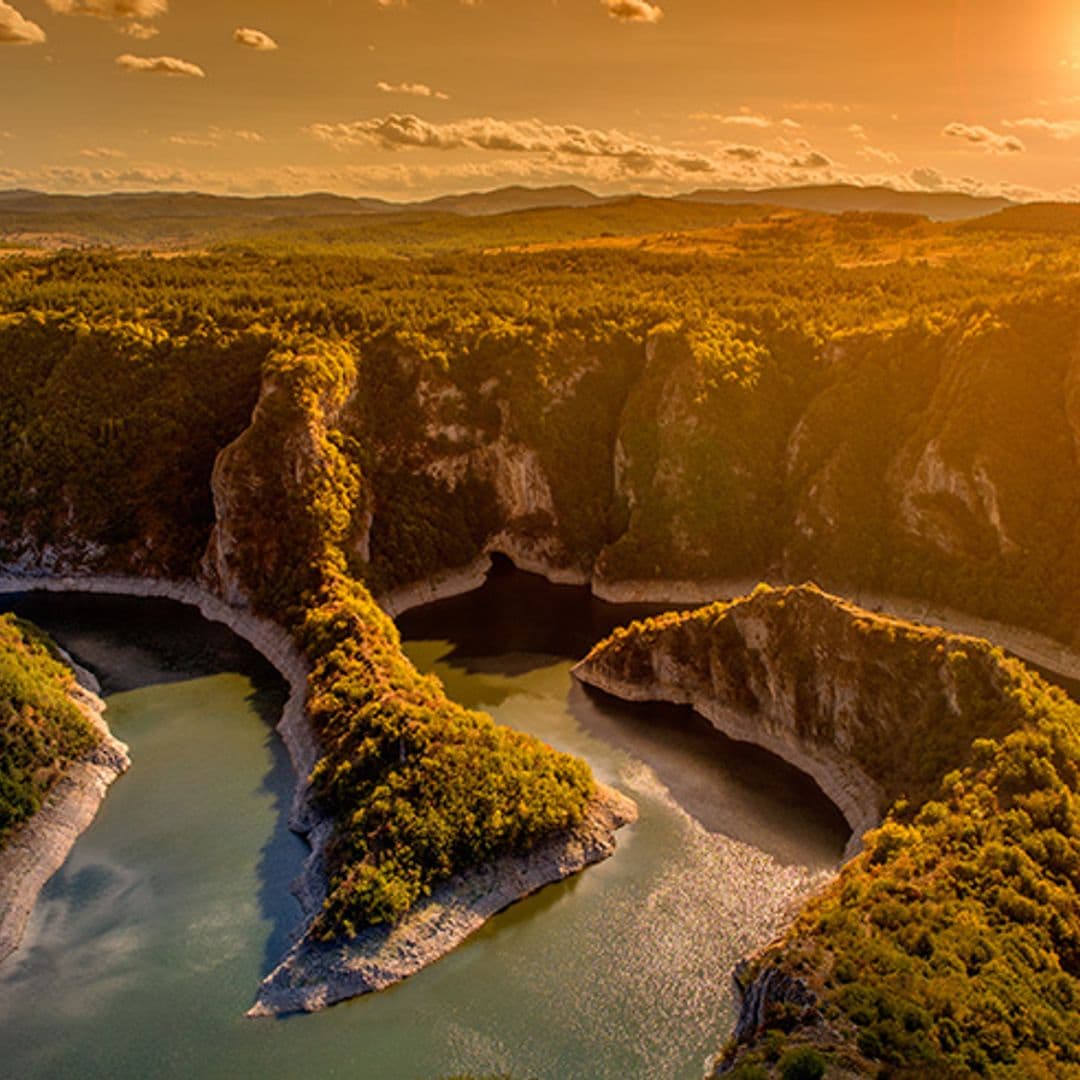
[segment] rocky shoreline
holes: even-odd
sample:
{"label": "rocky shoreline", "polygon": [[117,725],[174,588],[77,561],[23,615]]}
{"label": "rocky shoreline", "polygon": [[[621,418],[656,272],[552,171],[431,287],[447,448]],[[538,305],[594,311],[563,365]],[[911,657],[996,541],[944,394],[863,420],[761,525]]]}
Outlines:
{"label": "rocky shoreline", "polygon": [[793,733],[788,737],[763,727],[759,719],[713,701],[704,693],[689,692],[671,683],[640,683],[616,678],[583,660],[574,666],[573,673],[579,681],[623,700],[642,702],[659,701],[690,706],[728,738],[753,744],[769,751],[811,777],[843,814],[853,833],[843,853],[843,862],[847,861],[861,850],[863,834],[880,824],[885,801],[879,786],[841,753],[829,753],[825,748],[809,745]]}
{"label": "rocky shoreline", "polygon": [[69,696],[101,735],[101,742],[83,757],[72,764],[49,793],[39,811],[16,831],[0,854],[0,964],[18,948],[40,891],[64,862],[77,839],[93,820],[110,785],[129,768],[128,747],[113,736],[103,716],[105,704],[98,695],[99,687],[94,677],[64,654],[63,658],[73,670],[76,680]]}
{"label": "rocky shoreline", "polygon": [[[396,928],[373,928],[351,943],[321,944],[302,934],[276,969],[263,981],[249,1015],[263,1016],[318,1009],[341,1000],[390,985],[446,954],[492,916],[522,897],[612,854],[615,829],[637,817],[632,802],[610,789],[601,788],[585,822],[526,856],[510,856],[443,883]],[[222,622],[261,653],[289,683],[290,694],[278,726],[298,777],[289,826],[307,839],[312,850],[293,889],[304,910],[304,926],[321,905],[327,889],[322,855],[333,831],[333,822],[317,813],[309,800],[306,779],[318,756],[318,745],[304,712],[309,667],[287,633],[275,624],[228,604],[193,581],[171,581],[127,575],[41,574],[0,574],[0,593],[46,590],[166,598],[194,606],[209,620]],[[861,835],[881,820],[881,795],[875,784],[850,762],[763,732],[733,710],[665,688],[639,686],[583,671],[580,664],[574,674],[602,690],[633,701],[663,697],[690,705],[728,736],[759,744],[813,777],[846,817],[853,832],[844,860],[859,851]],[[1008,650],[1060,674],[1080,678],[1080,654],[1040,635],[903,598],[856,594],[862,604],[902,617],[929,620],[948,629],[982,634]],[[593,579],[592,593],[609,602],[689,604],[731,598],[750,591],[757,581],[669,582],[610,582]],[[423,604],[469,592],[483,584],[492,562],[488,552],[468,564],[380,596],[379,603],[392,617]],[[568,583],[567,575],[538,563],[525,568],[557,583]],[[63,860],[62,856],[35,889],[21,921],[28,917],[38,889]],[[101,781],[86,781],[98,794],[93,810],[105,793]],[[6,939],[0,933],[0,958]]]}
{"label": "rocky shoreline", "polygon": [[[318,745],[305,714],[308,665],[284,630],[267,620],[230,606],[193,581],[182,582],[122,575],[54,574],[0,575],[0,593],[41,591],[94,593],[170,599],[196,607],[207,620],[221,622],[259,651],[289,683],[290,694],[277,728],[285,743],[298,778],[288,826],[304,837],[312,849],[292,889],[304,913],[298,940],[260,987],[251,1017],[314,1010],[397,982],[449,952],[482,925],[486,919],[528,895],[611,855],[615,851],[614,830],[637,819],[634,802],[611,789],[600,787],[583,822],[526,854],[508,856],[442,883],[395,928],[373,927],[354,941],[327,945],[309,940],[305,928],[320,908],[328,890],[323,855],[334,829],[333,820],[320,814],[310,801],[307,779],[318,756]],[[458,594],[469,579],[475,589],[489,570],[490,560],[486,555],[467,572],[456,572],[411,590],[398,600],[410,607],[433,600],[448,583]]]}
{"label": "rocky shoreline", "polygon": [[547,885],[563,879],[615,853],[614,831],[636,820],[637,811],[632,799],[601,785],[582,822],[523,854],[513,854],[457,875],[437,886],[429,896],[413,907],[397,926],[372,926],[351,942],[320,943],[306,935],[295,944],[283,962],[264,980],[249,1016],[256,1017],[315,1011],[339,1001],[390,986],[444,956],[481,927],[488,918]]}

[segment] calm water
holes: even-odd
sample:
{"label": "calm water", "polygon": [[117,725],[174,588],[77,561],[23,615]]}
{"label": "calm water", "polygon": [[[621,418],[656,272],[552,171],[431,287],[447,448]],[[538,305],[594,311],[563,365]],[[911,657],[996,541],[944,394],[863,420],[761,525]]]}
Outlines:
{"label": "calm water", "polygon": [[305,850],[283,825],[292,782],[285,753],[271,727],[284,697],[278,677],[231,635],[176,604],[95,597],[31,597],[14,606],[49,629],[103,680],[113,731],[131,746],[133,768],[114,787],[97,818],[41,897],[23,948],[0,971],[0,1074],[16,1077],[273,1077],[428,1078],[471,1074],[547,1078],[701,1077],[706,1058],[723,1044],[734,1018],[730,971],[737,958],[770,937],[790,905],[835,865],[847,836],[840,818],[811,783],[766,755],[722,739],[684,710],[625,706],[591,695],[573,683],[568,669],[598,635],[635,612],[595,603],[581,590],[553,588],[523,574],[494,577],[481,592],[406,615],[400,622],[409,653],[422,668],[439,673],[454,697],[588,759],[597,775],[637,799],[641,821],[621,833],[616,857],[507,910],[450,956],[396,988],[319,1013],[276,1021],[244,1020],[254,987],[286,940],[299,912],[287,889]]}

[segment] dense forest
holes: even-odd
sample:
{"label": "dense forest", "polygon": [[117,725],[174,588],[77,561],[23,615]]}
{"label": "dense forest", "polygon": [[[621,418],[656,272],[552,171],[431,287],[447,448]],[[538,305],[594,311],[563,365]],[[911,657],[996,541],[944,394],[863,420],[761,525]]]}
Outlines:
{"label": "dense forest", "polygon": [[268,235],[177,258],[93,250],[0,259],[0,562],[9,567],[110,570],[197,580],[289,627],[314,664],[309,710],[325,754],[315,770],[316,793],[338,822],[323,936],[394,918],[442,877],[581,819],[594,787],[583,765],[452,704],[402,659],[395,630],[374,602],[396,588],[499,549],[526,564],[593,582],[812,576],[834,586],[890,590],[944,602],[1075,640],[1080,601],[1080,494],[1074,482],[1080,438],[1080,249],[1044,210],[1027,226],[944,226],[901,215],[820,216],[718,207],[687,232],[686,216],[658,226],[654,209],[548,211],[542,227],[511,215],[471,227],[456,218],[432,249],[369,236],[353,222],[347,244],[310,226],[302,253]]}
{"label": "dense forest", "polygon": [[38,811],[49,791],[70,764],[93,748],[101,737],[68,695],[74,679],[70,669],[56,657],[55,648],[39,630],[11,615],[0,615],[0,848],[16,828]]}

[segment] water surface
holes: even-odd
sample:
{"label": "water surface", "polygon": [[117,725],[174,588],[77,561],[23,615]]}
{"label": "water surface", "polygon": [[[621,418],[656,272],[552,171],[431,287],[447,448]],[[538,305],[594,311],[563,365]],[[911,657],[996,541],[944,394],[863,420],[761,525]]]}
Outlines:
{"label": "water surface", "polygon": [[841,818],[809,780],[764,753],[724,740],[687,710],[618,704],[574,685],[568,669],[599,635],[636,611],[596,603],[582,590],[557,588],[517,573],[497,576],[476,594],[409,613],[400,622],[407,650],[422,669],[439,673],[453,697],[587,759],[599,777],[632,795],[641,810],[639,823],[620,832],[617,856],[500,914],[456,952],[396,988],[313,1015],[253,1022],[242,1018],[259,978],[282,948],[299,912],[287,889],[305,849],[283,824],[292,782],[285,753],[271,726],[285,696],[278,678],[235,637],[178,605],[158,601],[48,596],[17,603],[103,678],[112,729],[131,746],[133,768],[113,788],[98,817],[41,896],[19,958],[0,969],[0,1033],[5,1075],[24,1077],[447,1077],[464,1073],[546,1078],[701,1077],[707,1057],[721,1047],[733,1024],[731,966],[780,927],[786,911],[835,865],[847,837]]}

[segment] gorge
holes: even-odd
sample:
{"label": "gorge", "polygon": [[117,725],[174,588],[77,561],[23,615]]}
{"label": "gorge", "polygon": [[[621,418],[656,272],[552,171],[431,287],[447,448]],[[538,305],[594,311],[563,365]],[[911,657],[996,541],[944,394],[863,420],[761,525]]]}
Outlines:
{"label": "gorge", "polygon": [[[310,907],[312,949],[408,918],[454,876],[571,833],[610,800],[581,763],[462,709],[409,664],[387,614],[480,582],[492,552],[558,582],[587,583],[598,597],[689,602],[748,593],[758,581],[812,580],[880,606],[927,605],[1016,629],[1004,643],[1060,669],[1074,663],[1080,577],[1075,396],[1080,344],[1074,248],[1051,232],[997,233],[982,224],[929,231],[906,218],[821,221],[810,215],[730,229],[737,255],[607,254],[601,249],[467,254],[403,265],[329,255],[302,259],[225,251],[167,261],[72,253],[0,266],[5,315],[0,340],[11,375],[0,390],[0,562],[21,589],[51,579],[79,587],[123,579],[150,593],[196,596],[236,627],[252,619],[287,650],[295,687],[307,680],[304,719],[315,739],[289,746],[314,798],[298,805],[327,856],[326,905]],[[901,792],[851,771],[833,793],[855,827],[873,824]],[[967,745],[945,743],[925,763],[935,784]],[[912,1049],[878,1034],[858,1052],[883,1061]],[[849,259],[865,245],[923,251],[921,258]],[[955,1036],[926,1025],[938,1053]],[[329,1000],[300,993],[288,1009]],[[603,832],[631,816],[626,808],[607,818]],[[608,837],[580,851],[610,852]],[[826,781],[837,760],[810,771]],[[1001,1067],[1016,1047],[1003,1037]]]}

